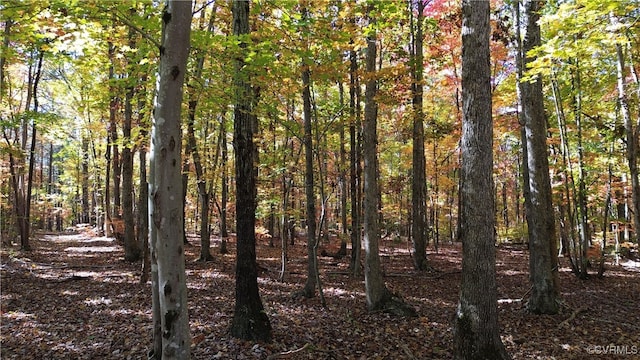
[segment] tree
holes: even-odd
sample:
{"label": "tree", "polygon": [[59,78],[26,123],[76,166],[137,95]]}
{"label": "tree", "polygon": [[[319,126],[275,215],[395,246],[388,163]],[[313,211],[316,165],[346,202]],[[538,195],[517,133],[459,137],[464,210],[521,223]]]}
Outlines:
{"label": "tree", "polygon": [[[525,137],[523,141],[526,147],[525,170],[529,173],[524,178],[525,196],[529,198],[525,201],[528,229],[530,256],[530,280],[532,284],[532,289],[528,304],[529,311],[538,314],[554,314],[558,312],[557,267],[557,242],[548,161],[548,150],[546,142],[547,130],[547,124],[543,99],[542,81],[539,75],[530,80],[518,82],[520,94]],[[525,15],[523,27],[525,31],[519,63],[519,71],[523,71],[532,60],[529,51],[541,44],[539,22],[540,2],[536,0],[524,0]]]}
{"label": "tree", "polygon": [[[314,296],[318,276],[317,259],[316,216],[314,179],[314,170],[313,163],[314,157],[312,125],[311,84],[309,62],[312,61],[303,55],[302,64],[302,85],[304,134],[303,138],[305,154],[305,179],[307,242],[307,252],[308,256],[307,273],[307,279],[304,287],[300,293],[303,296],[310,298]],[[309,16],[307,8],[302,8],[302,18],[305,22],[309,21]],[[307,54],[309,45],[307,41],[305,51]]]}
{"label": "tree", "polygon": [[463,117],[461,147],[461,181],[460,238],[463,246],[462,279],[460,297],[453,323],[454,345],[454,359],[510,359],[500,338],[498,324],[495,261],[495,214],[494,185],[492,176],[493,164],[491,77],[489,42],[490,27],[489,23],[490,5],[488,1],[464,0],[462,6],[462,87]]}
{"label": "tree", "polygon": [[[635,230],[636,243],[640,244],[640,183],[637,160],[638,156],[638,133],[640,126],[640,114],[638,118],[638,124],[635,126],[631,118],[629,102],[625,82],[625,58],[622,44],[628,41],[616,41],[616,55],[617,83],[618,101],[624,125],[626,141],[626,155],[629,169],[631,188],[633,223]],[[610,15],[611,24],[616,31],[622,26],[616,15],[612,12]],[[633,62],[630,67],[632,72],[636,72]],[[640,87],[637,92],[640,100]],[[637,74],[635,74],[635,80],[637,83]]]}
{"label": "tree", "polygon": [[[362,152],[361,131],[361,108],[360,104],[361,94],[361,90],[360,81],[358,73],[358,56],[355,47],[355,41],[352,37],[350,44],[352,48],[349,52],[349,108],[350,122],[349,126],[350,148],[349,154],[350,162],[350,193],[351,215],[351,232],[350,236],[352,249],[351,250],[350,268],[356,276],[360,274],[361,269],[362,219],[362,190],[362,175],[361,156]],[[356,22],[355,14],[350,20],[351,25],[355,28]]]}
{"label": "tree", "polygon": [[[405,315],[416,316],[415,310],[389,291],[384,282],[380,261],[379,250],[380,227],[379,220],[379,191],[377,166],[377,104],[375,98],[378,84],[375,76],[376,70],[377,38],[375,29],[369,28],[367,37],[366,60],[366,74],[364,119],[363,124],[364,196],[363,202],[364,206],[363,216],[364,234],[363,240],[365,256],[365,262],[364,271],[367,308],[371,311],[383,310],[399,315]],[[374,11],[371,5],[369,11]],[[375,23],[370,19],[371,25]]]}
{"label": "tree", "polygon": [[157,261],[157,281],[154,285],[158,294],[160,320],[162,332],[162,354],[153,353],[156,359],[190,359],[190,338],[183,242],[183,216],[182,204],[179,200],[182,193],[181,163],[181,106],[183,95],[183,85],[190,42],[191,1],[179,1],[167,0],[162,16],[163,31],[160,55],[159,76],[153,123],[149,200],[151,244],[152,257]]}
{"label": "tree", "polygon": [[[210,230],[209,226],[210,204],[211,195],[207,188],[204,170],[199,149],[196,142],[194,125],[196,116],[196,109],[198,105],[198,94],[196,92],[197,83],[201,81],[205,60],[204,51],[199,51],[196,60],[196,66],[190,82],[187,87],[190,89],[188,104],[187,137],[187,146],[192,157],[196,173],[196,179],[201,209],[200,241],[201,245],[200,261],[209,261],[214,259],[210,252]],[[206,31],[212,34],[214,24],[216,9],[214,4],[209,20]],[[183,195],[187,193],[183,191]]]}
{"label": "tree", "polygon": [[[133,186],[134,154],[132,136],[133,106],[133,102],[135,94],[135,85],[138,80],[135,61],[138,57],[134,57],[128,60],[126,65],[127,71],[124,111],[124,120],[122,124],[122,139],[124,143],[121,155],[122,195],[121,193],[122,207],[122,216],[124,224],[124,235],[123,240],[125,252],[125,260],[131,262],[139,260],[142,254],[139,243],[135,235]],[[128,32],[128,46],[132,49],[136,49],[136,33],[131,26]],[[131,8],[130,12],[133,16],[136,12],[136,8]]]}
{"label": "tree", "polygon": [[[412,181],[412,233],[414,266],[416,270],[424,270],[428,267],[426,256],[426,229],[427,225],[426,212],[426,166],[424,141],[425,143],[424,126],[423,95],[423,41],[424,1],[417,1],[417,17],[412,34],[411,59],[412,78],[413,130],[412,170],[413,174]],[[413,6],[409,9],[413,13]]]}
{"label": "tree", "polygon": [[235,309],[231,327],[232,336],[243,339],[269,341],[271,337],[271,324],[264,310],[258,289],[257,278],[255,223],[256,197],[256,177],[257,169],[255,161],[256,146],[254,142],[254,133],[257,129],[257,117],[254,111],[255,102],[257,102],[257,90],[252,87],[250,75],[245,66],[245,58],[248,53],[249,15],[249,1],[234,0],[232,5],[233,19],[233,35],[238,37],[240,50],[234,60],[235,68],[234,78],[235,94],[234,121],[234,136],[233,143],[235,152],[236,184],[236,214],[237,240]]}
{"label": "tree", "polygon": [[[32,61],[30,62],[27,94],[27,98],[25,106],[25,115],[21,116],[21,135],[18,135],[18,127],[15,128],[15,141],[21,138],[21,143],[20,148],[23,153],[28,154],[28,169],[27,178],[25,181],[24,172],[20,170],[25,166],[25,161],[24,156],[15,156],[13,151],[9,151],[9,156],[11,180],[13,190],[14,208],[17,219],[16,223],[20,237],[21,250],[30,251],[31,247],[29,240],[31,231],[31,202],[34,170],[35,158],[36,154],[35,151],[37,136],[37,121],[39,108],[38,93],[38,88],[42,75],[44,53],[43,49],[33,50],[37,64],[34,72]],[[3,126],[3,135],[9,148],[13,146],[5,129]],[[29,149],[27,149],[27,143],[29,123],[31,123],[30,144]],[[31,105],[31,100],[33,100],[33,111],[28,110]],[[27,120],[31,117],[30,121]]]}

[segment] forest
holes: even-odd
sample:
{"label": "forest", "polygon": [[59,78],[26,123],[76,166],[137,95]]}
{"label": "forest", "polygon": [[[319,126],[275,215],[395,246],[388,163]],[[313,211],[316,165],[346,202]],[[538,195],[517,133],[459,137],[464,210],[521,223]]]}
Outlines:
{"label": "forest", "polygon": [[0,359],[630,359],[640,357],[640,254],[640,187],[638,169],[640,122],[640,2],[636,0],[82,0],[5,0],[0,3],[0,128]]}

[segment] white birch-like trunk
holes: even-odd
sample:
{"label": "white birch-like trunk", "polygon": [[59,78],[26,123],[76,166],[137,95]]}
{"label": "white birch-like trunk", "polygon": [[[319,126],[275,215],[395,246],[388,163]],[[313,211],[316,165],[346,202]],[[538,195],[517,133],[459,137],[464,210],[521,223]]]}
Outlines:
{"label": "white birch-like trunk", "polygon": [[191,1],[168,1],[162,15],[163,31],[162,44],[160,50],[160,63],[157,87],[157,95],[154,112],[150,165],[152,174],[149,196],[150,224],[154,255],[157,260],[157,286],[162,336],[162,354],[156,354],[156,358],[169,359],[190,359],[190,339],[186,281],[183,245],[183,212],[181,198],[182,190],[181,165],[181,106],[183,95],[183,85],[190,40],[191,8]]}

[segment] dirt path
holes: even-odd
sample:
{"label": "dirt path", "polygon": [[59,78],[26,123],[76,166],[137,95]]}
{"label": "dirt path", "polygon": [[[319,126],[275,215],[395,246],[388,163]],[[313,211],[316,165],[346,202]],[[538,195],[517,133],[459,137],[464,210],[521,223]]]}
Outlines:
{"label": "dirt path", "polygon": [[[302,240],[290,250],[289,272],[285,282],[277,282],[281,249],[268,247],[266,241],[258,244],[258,262],[262,270],[259,281],[263,301],[274,330],[274,340],[271,344],[249,343],[229,338],[227,331],[233,311],[234,243],[228,244],[233,253],[223,256],[215,253],[215,260],[207,263],[195,262],[200,250],[195,246],[187,248],[187,263],[191,326],[193,340],[192,359],[264,359],[275,354],[299,350],[289,356],[298,359],[451,359],[451,336],[449,322],[456,305],[460,278],[460,250],[458,246],[445,246],[437,253],[429,252],[428,257],[437,272],[418,274],[411,269],[411,261],[404,244],[384,243],[382,260],[388,286],[417,308],[420,317],[404,319],[381,313],[368,313],[364,307],[363,279],[347,275],[348,258],[338,260],[320,256],[322,275],[328,307],[322,308],[319,299],[293,300],[290,294],[304,285],[305,251]],[[124,263],[122,248],[110,238],[96,237],[90,231],[77,234],[52,234],[39,236],[33,240],[35,252],[23,253],[11,248],[1,250],[1,359],[145,359],[151,332],[149,284],[139,285],[140,265]],[[515,359],[585,359],[604,352],[635,352],[639,355],[599,355],[607,359],[625,359],[640,358],[640,340],[637,330],[640,324],[640,275],[637,268],[610,268],[603,279],[578,280],[564,267],[560,274],[564,311],[557,316],[535,316],[525,313],[522,298],[528,291],[527,252],[520,248],[498,248],[499,313],[504,343]]]}

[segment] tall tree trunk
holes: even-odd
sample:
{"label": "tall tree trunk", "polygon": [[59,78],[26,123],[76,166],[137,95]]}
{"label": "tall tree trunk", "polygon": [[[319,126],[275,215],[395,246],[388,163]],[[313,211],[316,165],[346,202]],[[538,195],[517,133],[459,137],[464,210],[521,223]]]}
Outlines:
{"label": "tall tree trunk", "polygon": [[[33,179],[35,160],[35,153],[37,137],[37,125],[35,120],[32,120],[31,131],[31,139],[29,153],[29,158],[27,178],[26,191],[23,195],[23,199],[20,203],[22,204],[22,213],[18,215],[21,240],[21,249],[27,251],[31,251],[30,236],[31,215],[30,217]],[[39,110],[38,93],[37,92],[42,73],[44,53],[41,49],[38,54],[38,61],[35,75],[32,82],[33,86],[32,97],[33,95],[33,112],[37,113]],[[23,144],[26,144],[26,133],[23,133]],[[27,108],[31,102],[27,100]]]}
{"label": "tall tree trunk", "polygon": [[339,175],[340,205],[340,215],[342,231],[340,248],[336,255],[340,258],[347,255],[347,238],[348,234],[347,211],[348,194],[346,180],[346,158],[345,135],[345,126],[343,110],[345,106],[344,101],[344,89],[342,81],[338,81],[339,88],[340,108],[341,109],[339,130],[340,148],[339,153],[340,155]]}
{"label": "tall tree trunk", "polygon": [[189,100],[188,109],[187,136],[187,145],[190,149],[196,173],[196,179],[201,209],[200,243],[201,243],[200,261],[211,261],[213,257],[210,252],[209,214],[210,195],[207,190],[206,181],[204,178],[204,171],[201,160],[195,137],[194,123],[197,100]]}
{"label": "tall tree trunk", "polygon": [[[48,162],[47,186],[47,195],[52,196],[54,191],[53,178],[53,154],[54,150],[53,143],[49,143]],[[47,223],[46,227],[47,231],[53,231],[53,211],[50,209],[47,215]]]}
{"label": "tall tree trunk", "polygon": [[365,253],[365,278],[367,305],[370,311],[382,309],[390,294],[384,283],[380,262],[379,251],[379,238],[380,234],[378,220],[378,181],[376,169],[377,155],[377,107],[375,101],[377,82],[375,78],[375,62],[377,50],[376,33],[367,36],[366,70],[369,78],[366,83],[363,131],[364,188],[364,217],[364,236],[363,240]]}
{"label": "tall tree trunk", "polygon": [[[181,173],[182,172],[181,180],[182,182],[182,189],[181,200],[183,209],[183,213],[186,213],[187,197],[188,190],[189,186],[189,179],[190,165],[189,159],[191,156],[191,151],[190,147],[186,146],[185,147]],[[183,245],[190,245],[187,235],[187,224],[185,220],[183,223]]]}
{"label": "tall tree trunk", "polygon": [[[372,31],[367,37],[366,65],[367,79],[365,87],[365,103],[363,129],[364,191],[364,200],[363,216],[364,234],[363,241],[365,257],[364,273],[365,279],[365,289],[367,308],[371,311],[386,311],[397,315],[408,316],[416,316],[415,309],[393,296],[384,283],[379,253],[380,226],[379,221],[379,189],[377,165],[377,105],[375,97],[377,92],[376,65],[377,43],[376,31]],[[369,10],[373,12],[372,5]]]}
{"label": "tall tree trunk", "polygon": [[255,161],[256,149],[254,141],[254,134],[257,129],[257,117],[252,109],[257,101],[257,95],[252,88],[250,75],[246,73],[244,57],[247,53],[248,44],[244,35],[249,33],[249,1],[234,0],[232,9],[233,17],[233,35],[239,38],[241,53],[234,60],[235,71],[234,76],[235,98],[234,119],[234,146],[236,162],[236,207],[237,235],[236,280],[235,308],[231,326],[231,333],[234,337],[247,340],[269,341],[271,337],[271,324],[264,310],[260,296],[257,281],[255,222],[256,198],[256,184],[257,170]]}
{"label": "tall tree trunk", "polygon": [[228,158],[227,142],[226,121],[226,112],[221,115],[220,133],[221,141],[220,140],[221,148],[221,173],[222,171],[221,180],[221,198],[220,221],[220,230],[221,244],[219,252],[222,254],[226,254],[228,252],[227,247],[227,236],[228,238],[227,222],[228,184],[227,166]]}
{"label": "tall tree trunk", "polygon": [[[134,262],[140,259],[142,255],[140,245],[137,240],[135,234],[135,221],[133,212],[134,204],[133,177],[133,142],[131,136],[133,117],[133,103],[135,90],[134,86],[137,82],[135,66],[136,66],[135,59],[128,60],[127,66],[127,80],[124,108],[124,120],[122,124],[122,135],[123,140],[122,157],[122,214],[124,222],[124,241],[125,261]],[[136,47],[135,34],[135,29],[129,28],[129,37],[128,46],[134,50]],[[136,10],[132,8],[130,12],[135,15]]]}
{"label": "tall tree trunk", "polygon": [[[305,59],[303,60],[302,69],[302,77],[303,87],[302,91],[303,103],[304,133],[305,165],[305,183],[306,205],[307,245],[307,253],[308,257],[307,270],[307,279],[301,295],[309,298],[315,296],[317,264],[317,254],[315,250],[316,236],[316,226],[314,176],[313,161],[313,149],[311,115],[310,71]],[[306,8],[303,12],[303,18],[307,17]]]}
{"label": "tall tree trunk", "polygon": [[[361,153],[360,130],[361,123],[360,118],[361,114],[360,109],[360,84],[358,74],[357,51],[353,48],[350,52],[350,68],[349,72],[350,80],[349,94],[350,98],[350,123],[349,127],[350,145],[350,186],[351,208],[351,243],[352,247],[350,264],[350,268],[356,276],[360,274],[361,268],[361,183],[361,170],[360,157]],[[355,27],[355,16],[351,21]],[[352,39],[351,43],[353,46],[354,42]]]}
{"label": "tall tree trunk", "polygon": [[190,40],[191,1],[174,1],[168,0],[162,15],[162,46],[160,50],[160,64],[156,103],[153,125],[151,163],[153,176],[149,194],[150,216],[150,226],[155,237],[152,241],[155,245],[154,254],[157,259],[159,313],[161,318],[162,330],[162,348],[161,359],[190,359],[190,338],[183,237],[183,220],[184,216],[181,202],[173,199],[179,199],[182,194],[181,171],[181,154],[182,134],[180,118],[183,93],[183,85]]}
{"label": "tall tree trunk", "polygon": [[493,157],[491,81],[489,44],[490,24],[490,5],[488,1],[463,0],[462,9],[462,77],[463,115],[461,147],[461,186],[460,231],[459,236],[463,244],[462,282],[459,301],[453,322],[454,352],[454,359],[510,359],[499,336],[497,301],[497,293],[495,263],[495,200],[493,196]]}
{"label": "tall tree trunk", "polygon": [[82,204],[82,208],[81,219],[82,223],[90,223],[90,212],[89,189],[89,140],[87,134],[83,134],[81,142],[82,162],[81,167],[82,195],[81,200]]}
{"label": "tall tree trunk", "polygon": [[[148,137],[149,123],[147,119],[148,114],[144,111],[146,103],[146,91],[144,89],[138,92],[138,126],[140,130],[139,138],[140,144],[138,151],[139,153],[139,187],[138,210],[138,224],[136,237],[138,242],[142,247],[142,256],[143,260],[142,265],[140,282],[144,284],[148,281],[150,270],[149,231],[149,207],[148,203],[149,185],[147,178],[147,156],[149,140]],[[147,79],[147,75],[143,74],[141,78],[141,83],[146,85]]]}
{"label": "tall tree trunk", "polygon": [[[638,156],[637,133],[631,117],[625,82],[625,61],[621,43],[616,43],[617,71],[617,80],[618,100],[622,117],[623,117],[626,141],[626,153],[630,176],[631,180],[632,200],[633,211],[632,212],[636,240],[637,244],[640,240],[640,184],[639,180],[637,158]],[[611,12],[610,17],[611,22],[614,27],[619,25],[619,21],[615,15]],[[638,94],[640,98],[640,88]]]}
{"label": "tall tree trunk", "polygon": [[141,273],[141,278],[140,282],[144,284],[148,281],[150,269],[149,232],[149,220],[148,193],[149,193],[147,177],[147,163],[146,159],[147,151],[147,130],[145,125],[141,125],[141,133],[140,135],[143,140],[139,150],[139,176],[140,186],[139,184],[138,217],[137,240],[142,246],[142,255],[143,261]]}
{"label": "tall tree trunk", "polygon": [[[426,170],[424,124],[423,99],[423,38],[424,2],[420,0],[417,4],[417,16],[415,26],[412,30],[413,45],[411,54],[412,72],[413,133],[412,138],[413,142],[412,159],[412,231],[411,235],[413,243],[413,261],[415,270],[424,270],[428,267],[426,255],[426,230],[427,226],[426,211]],[[413,4],[409,9],[413,15]]]}
{"label": "tall tree trunk", "polygon": [[[523,149],[526,145],[527,181],[524,185],[529,189],[524,193],[530,198],[525,203],[527,207],[526,211],[528,227],[530,258],[529,268],[532,287],[531,295],[527,305],[530,312],[538,314],[556,314],[559,309],[557,281],[557,240],[550,182],[548,158],[548,150],[546,142],[547,131],[541,79],[537,77],[535,81],[518,82],[524,127],[524,139]],[[524,22],[525,35],[521,51],[520,72],[527,68],[527,65],[535,59],[528,56],[530,50],[540,45],[539,11],[541,3],[537,0],[524,0],[525,13]]]}
{"label": "tall tree trunk", "polygon": [[[575,194],[575,182],[573,176],[573,166],[569,154],[569,150],[566,126],[566,120],[557,82],[554,72],[552,72],[551,81],[551,85],[554,102],[554,109],[556,114],[560,136],[560,151],[562,155],[563,183],[563,188],[565,203],[561,203],[561,216],[567,213],[566,219],[561,218],[561,233],[565,240],[567,246],[563,246],[570,259],[574,272],[578,273],[578,269],[575,265],[572,246],[576,243],[576,220],[574,202],[572,199],[572,193]],[[568,226],[566,220],[568,218]]]}
{"label": "tall tree trunk", "polygon": [[[120,190],[121,176],[121,171],[120,156],[118,144],[117,116],[118,108],[121,104],[117,87],[114,85],[110,85],[110,90],[109,119],[109,142],[111,161],[112,184],[113,198],[113,205],[112,212],[107,214],[107,218],[110,226],[113,219],[121,217],[121,194]],[[115,46],[110,41],[108,45],[109,60],[110,58],[109,74],[110,84],[115,81]],[[110,202],[111,198],[104,201]]]}
{"label": "tall tree trunk", "polygon": [[[205,176],[200,154],[195,137],[195,131],[194,126],[196,114],[196,109],[198,105],[198,96],[195,84],[201,80],[205,59],[203,52],[197,58],[196,68],[192,77],[194,83],[187,85],[190,90],[188,106],[187,141],[188,153],[191,153],[196,173],[196,179],[201,209],[200,242],[201,244],[200,261],[209,261],[213,259],[210,250],[210,228],[209,224],[210,202],[211,195],[207,190]],[[206,31],[212,33],[215,17],[215,5],[214,5]]]}
{"label": "tall tree trunk", "polygon": [[579,277],[584,278],[588,277],[587,270],[587,263],[586,252],[589,247],[591,239],[588,221],[588,211],[586,187],[586,176],[583,141],[582,98],[581,78],[580,59],[574,58],[575,66],[572,76],[573,105],[574,119],[576,123],[578,163],[578,173],[577,208],[580,242],[578,245],[579,259],[581,264]]}

